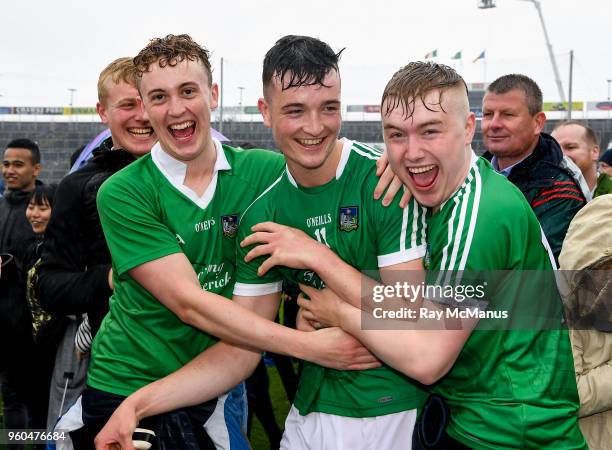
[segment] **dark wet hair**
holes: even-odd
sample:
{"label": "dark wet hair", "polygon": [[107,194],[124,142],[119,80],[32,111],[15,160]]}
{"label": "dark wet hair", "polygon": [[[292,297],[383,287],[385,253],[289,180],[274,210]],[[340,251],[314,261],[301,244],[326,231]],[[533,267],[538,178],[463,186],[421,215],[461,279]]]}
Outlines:
{"label": "dark wet hair", "polygon": [[427,109],[432,110],[425,102],[425,97],[432,91],[440,91],[438,105],[443,112],[442,97],[447,90],[459,87],[464,88],[467,96],[467,87],[465,82],[459,74],[452,68],[448,66],[431,62],[416,61],[408,64],[395,73],[385,87],[381,102],[381,111],[386,117],[399,106],[403,109],[405,118],[411,118],[415,109],[416,101],[420,100]]}
{"label": "dark wet hair", "polygon": [[339,71],[338,64],[343,48],[336,54],[328,44],[316,38],[306,36],[288,35],[278,40],[272,48],[266,53],[263,64],[262,80],[264,88],[270,85],[275,77],[279,79],[282,90],[303,86],[314,85],[324,86],[324,79],[331,70]]}

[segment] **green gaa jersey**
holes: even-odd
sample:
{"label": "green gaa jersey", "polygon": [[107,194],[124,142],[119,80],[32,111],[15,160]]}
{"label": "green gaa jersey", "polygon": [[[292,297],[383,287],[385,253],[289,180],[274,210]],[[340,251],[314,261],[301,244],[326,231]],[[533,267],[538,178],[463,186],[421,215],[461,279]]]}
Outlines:
{"label": "green gaa jersey", "polygon": [[[378,180],[375,174],[375,163],[381,153],[365,145],[345,139],[335,178],[324,185],[310,188],[298,186],[288,170],[255,201],[244,214],[239,227],[239,241],[250,234],[252,225],[265,221],[272,221],[299,229],[329,247],[347,263],[360,270],[373,270],[377,272],[379,267],[395,265],[422,257],[425,251],[425,209],[415,204],[402,210],[398,206],[398,199],[387,208],[373,198],[373,191]],[[371,417],[418,408],[422,405],[425,394],[414,382],[387,366],[365,371],[341,371],[324,368],[311,363],[305,363],[294,404],[302,416],[314,411],[352,417]],[[257,269],[265,258],[259,258],[247,264],[242,260],[249,249],[239,248],[234,295],[255,296],[278,292],[283,279],[306,284],[320,289],[323,285],[318,275],[310,271],[276,267],[262,277],[257,277]]]}
{"label": "green gaa jersey", "polygon": [[[547,329],[477,329],[471,334],[450,371],[431,389],[446,399],[452,412],[447,431],[450,436],[474,449],[525,449],[556,448],[571,449],[586,448],[577,424],[578,399],[571,348],[567,331],[558,325]],[[538,271],[552,275],[551,255],[537,219],[522,193],[504,177],[496,173],[488,162],[474,155],[469,173],[463,184],[439,210],[428,218],[428,253],[425,264],[433,271],[513,271]],[[501,303],[513,312],[528,310],[536,303],[556,309],[561,303],[557,290],[507,289],[501,283],[488,294],[489,308],[495,309]]]}
{"label": "green gaa jersey", "polygon": [[191,263],[203,289],[230,298],[233,290],[236,253],[236,236],[239,219],[247,207],[283,170],[284,160],[280,154],[269,151],[233,149],[214,140],[217,156],[212,179],[205,193],[200,197],[184,185],[186,165],[171,157],[157,144],[152,151],[108,179],[99,190],[97,201],[102,225],[112,257],[114,291],[110,301],[110,310],[94,340],[87,382],[91,387],[111,393],[126,396],[140,388],[177,370],[214,343],[215,338],[184,323],[131,277],[128,271],[144,263],[175,253],[184,253]]}

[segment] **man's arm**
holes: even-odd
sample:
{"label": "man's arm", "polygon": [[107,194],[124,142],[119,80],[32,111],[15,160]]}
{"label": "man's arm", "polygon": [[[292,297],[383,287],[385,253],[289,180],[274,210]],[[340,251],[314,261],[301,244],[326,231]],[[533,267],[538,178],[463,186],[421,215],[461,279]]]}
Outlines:
{"label": "man's arm", "polygon": [[[91,250],[90,246],[95,246],[94,242],[84,242],[83,227],[101,225],[92,223],[86,224],[83,218],[85,205],[75,177],[71,176],[60,183],[56,194],[51,217],[45,236],[42,253],[42,263],[38,271],[37,293],[42,307],[50,312],[61,314],[78,314],[87,312],[94,305],[100,303],[106,304],[112,292],[108,283],[108,275],[111,263],[103,263],[94,265],[85,263],[84,255]],[[99,239],[103,240],[101,228]]]}
{"label": "man's arm", "polygon": [[225,298],[208,292],[201,289],[197,277],[185,255],[181,253],[175,253],[143,264],[129,271],[130,276],[173,312],[184,322],[228,342],[252,350],[266,350],[307,360],[323,366],[339,369],[347,369],[362,370],[380,365],[374,357],[361,346],[357,340],[336,328],[320,330],[313,334],[291,329],[265,319]]}
{"label": "man's arm", "polygon": [[[363,324],[364,312],[340,299],[331,289],[316,290],[306,286],[300,286],[310,299],[299,298],[298,302],[304,310],[304,317],[311,321],[331,321],[360,340],[365,346],[384,362],[412,378],[424,384],[433,384],[449,371],[477,323],[477,319],[456,320],[452,323],[437,319],[420,319],[413,322],[385,320],[384,324],[386,329],[367,329]],[[429,311],[443,310],[433,303],[426,300],[421,305]]]}
{"label": "man's arm", "polygon": [[[179,370],[138,390],[123,401],[97,436],[95,442],[97,449],[111,450],[115,444],[119,444],[123,450],[133,450],[132,435],[139,422],[143,418],[202,403],[225,393],[250,376],[259,362],[261,354],[256,351],[249,350],[234,346],[222,341],[212,346]],[[268,320],[273,320],[277,312],[280,298],[279,294],[270,294],[265,296],[236,298],[235,301],[245,308]]]}
{"label": "man's arm", "polygon": [[[254,233],[242,241],[241,246],[246,247],[254,244],[261,243],[246,254],[246,260],[251,261],[256,258],[265,255],[270,255],[260,266],[258,274],[263,275],[274,266],[285,266],[302,269],[307,269],[316,272],[326,285],[339,295],[346,302],[358,308],[371,311],[376,305],[370,296],[362,297],[363,292],[372,292],[374,286],[380,284],[346,263],[327,246],[311,238],[300,230],[271,222],[263,222],[251,228]],[[417,284],[422,281],[423,271],[421,258],[418,257],[410,261],[385,267],[380,273],[384,283],[390,283],[398,278],[398,273],[403,273],[407,282]],[[362,299],[367,301],[362,305]]]}

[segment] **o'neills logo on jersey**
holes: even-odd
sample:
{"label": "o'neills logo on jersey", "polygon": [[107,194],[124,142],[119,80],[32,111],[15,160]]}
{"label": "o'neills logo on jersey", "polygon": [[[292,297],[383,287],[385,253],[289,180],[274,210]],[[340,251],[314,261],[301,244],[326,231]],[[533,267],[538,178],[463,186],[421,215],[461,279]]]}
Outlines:
{"label": "o'neills logo on jersey", "polygon": [[359,206],[351,206],[349,207],[340,207],[339,212],[339,227],[341,231],[349,232],[357,229],[359,224]]}
{"label": "o'neills logo on jersey", "polygon": [[235,238],[238,228],[238,217],[237,213],[232,215],[228,215],[222,216],[222,230],[225,237],[231,238]]}
{"label": "o'neills logo on jersey", "polygon": [[332,219],[331,214],[327,213],[322,215],[307,218],[306,222],[308,227],[318,227],[332,222]]}

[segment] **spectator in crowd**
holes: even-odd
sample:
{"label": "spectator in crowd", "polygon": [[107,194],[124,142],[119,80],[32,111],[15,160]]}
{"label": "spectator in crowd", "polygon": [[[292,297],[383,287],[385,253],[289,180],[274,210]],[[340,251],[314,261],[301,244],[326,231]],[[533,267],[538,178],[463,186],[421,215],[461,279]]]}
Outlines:
{"label": "spectator in crowd", "polygon": [[36,179],[41,169],[39,146],[29,139],[15,139],[8,143],[3,156],[2,175],[7,189],[4,197],[0,199],[0,253],[12,255],[10,262],[3,267],[3,284],[0,293],[0,364],[0,382],[3,406],[4,428],[23,429],[29,427],[28,392],[32,378],[30,359],[33,352],[33,342],[30,317],[27,305],[23,275],[25,251],[36,239],[36,235],[26,217],[26,211],[31,193],[40,182]]}
{"label": "spectator in crowd", "polygon": [[42,250],[42,261],[38,270],[37,292],[39,300],[44,309],[52,314],[70,317],[69,323],[57,354],[50,394],[48,421],[51,428],[57,419],[78,397],[85,385],[88,358],[77,359],[75,348],[75,333],[83,315],[86,314],[93,334],[98,330],[101,321],[108,309],[108,299],[112,293],[111,282],[111,257],[104,238],[96,205],[96,197],[99,188],[106,179],[132,162],[138,157],[149,152],[156,140],[156,136],[138,105],[132,58],[124,57],[111,62],[100,74],[98,82],[98,97],[97,110],[102,122],[108,125],[111,131],[111,137],[102,143],[86,166],[64,178],[58,186],[54,205]]}
{"label": "spectator in crowd", "polygon": [[533,80],[523,75],[512,74],[500,77],[489,85],[483,100],[482,134],[484,146],[489,151],[483,156],[490,160],[495,170],[504,175],[521,190],[538,218],[556,261],[570,221],[585,203],[587,199],[574,175],[564,162],[562,150],[553,138],[542,131],[547,117],[542,110],[543,103],[541,90]]}
{"label": "spectator in crowd", "polygon": [[[64,318],[51,316],[41,308],[33,287],[40,262],[40,252],[45,232],[51,213],[56,186],[55,184],[42,184],[35,187],[30,196],[28,205],[25,214],[36,236],[36,241],[27,248],[24,258],[23,282],[26,290],[26,296],[32,323],[32,333],[34,341],[34,352],[30,355],[31,361],[31,370],[35,374],[35,378],[28,388],[28,393],[30,400],[31,425],[33,429],[46,429],[50,382],[54,364],[57,348],[65,327]],[[36,447],[43,449],[43,444]]]}
{"label": "spectator in crowd", "polygon": [[562,293],[567,312],[566,316],[571,328],[570,335],[572,343],[578,391],[580,397],[579,424],[590,449],[608,449],[612,441],[612,227],[612,194],[597,197],[576,214],[569,227],[559,259],[565,284]]}
{"label": "spectator in crowd", "polygon": [[552,137],[556,139],[565,155],[571,159],[580,169],[587,183],[591,198],[605,194],[612,193],[612,180],[608,174],[597,172],[597,164],[600,154],[600,149],[597,136],[594,130],[587,125],[579,121],[572,120],[560,123],[555,128],[552,133]]}
{"label": "spectator in crowd", "polygon": [[610,176],[612,176],[612,148],[607,150],[603,153],[599,159],[599,171],[606,174]]}

